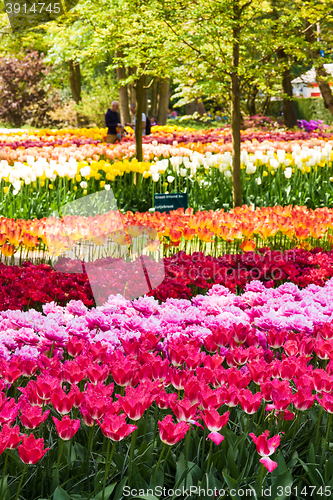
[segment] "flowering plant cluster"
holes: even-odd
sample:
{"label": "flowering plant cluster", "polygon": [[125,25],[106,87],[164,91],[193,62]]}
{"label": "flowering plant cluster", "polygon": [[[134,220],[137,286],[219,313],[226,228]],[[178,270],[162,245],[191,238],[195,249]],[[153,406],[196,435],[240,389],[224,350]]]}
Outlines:
{"label": "flowering plant cluster", "polygon": [[307,132],[311,132],[315,130],[317,130],[324,131],[324,130],[329,128],[329,126],[324,124],[322,120],[313,120],[307,121],[303,119],[304,120],[298,120],[298,125],[299,127]]}
{"label": "flowering plant cluster", "polygon": [[[308,250],[316,246],[330,250],[332,244],[333,210],[328,208],[309,210],[305,207],[278,206],[253,209],[244,205],[228,212],[222,210],[214,212],[198,212],[194,214],[192,209],[172,211],[170,214],[157,212],[135,213],[129,212],[115,216],[114,212],[90,218],[92,237],[100,235],[100,228],[104,227],[103,234],[126,244],[130,227],[147,227],[156,230],[164,249],[164,255],[167,256],[179,250],[184,250],[190,254],[198,250],[216,256],[224,253],[247,252],[262,247],[284,250],[300,246]],[[87,219],[76,215],[68,221],[72,228],[64,228],[59,219],[46,218],[29,220],[0,218],[0,237],[1,257],[7,260],[16,255],[33,260],[47,259],[47,243],[50,232],[57,235],[58,244],[70,247],[73,242],[87,237],[86,228]],[[121,226],[115,226],[115,221],[121,221]]]}
{"label": "flowering plant cluster", "polygon": [[[302,288],[311,284],[321,286],[333,276],[333,252],[324,252],[320,249],[309,251],[298,249],[282,252],[263,249],[257,254],[250,252],[243,254],[229,254],[219,257],[205,256],[201,251],[188,255],[182,251],[168,258],[164,258],[165,277],[162,283],[148,294],[161,301],[165,301],[169,298],[188,299],[200,293],[205,293],[217,283],[226,287],[231,291],[238,292],[244,290],[247,284],[254,279],[260,280],[267,287],[274,287],[289,280]],[[7,266],[0,263],[0,291],[1,299],[0,310],[15,309],[26,310],[30,308],[40,309],[42,305],[51,302],[64,306],[72,300],[81,300],[85,306],[91,307],[95,304],[88,275],[82,272],[81,262],[72,261],[63,267],[68,267],[68,272],[55,271],[51,266],[43,264],[35,265],[30,262],[24,262],[22,266]],[[112,274],[113,286],[108,286],[109,277],[105,272],[105,260],[95,262],[96,269],[100,266],[101,272],[98,276],[99,282],[99,295],[103,294],[100,300],[106,300],[110,291],[126,293],[123,282],[130,282],[132,275],[137,280],[137,274],[133,273],[133,266],[129,264],[125,265],[125,274],[119,275],[120,269]],[[131,291],[135,290],[134,282],[131,287]],[[136,286],[140,287],[140,281]]]}
{"label": "flowering plant cluster", "polygon": [[273,290],[256,281],[251,282],[242,296],[235,295],[221,285],[215,285],[206,296],[199,295],[190,301],[171,299],[160,305],[153,297],[144,297],[131,302],[120,296],[111,296],[104,306],[89,311],[81,301],[72,301],[64,308],[51,303],[44,307],[44,313],[9,311],[0,313],[0,371],[2,376],[0,395],[0,449],[3,471],[0,489],[3,497],[35,500],[51,496],[65,498],[121,498],[123,486],[146,490],[157,486],[180,487],[195,483],[203,488],[218,486],[228,492],[232,488],[252,488],[260,499],[265,498],[264,488],[272,488],[274,496],[285,483],[301,490],[311,481],[315,481],[318,489],[330,485],[333,478],[330,457],[333,369],[332,345],[333,333],[333,279],[322,287],[311,285],[302,290],[289,282]]}

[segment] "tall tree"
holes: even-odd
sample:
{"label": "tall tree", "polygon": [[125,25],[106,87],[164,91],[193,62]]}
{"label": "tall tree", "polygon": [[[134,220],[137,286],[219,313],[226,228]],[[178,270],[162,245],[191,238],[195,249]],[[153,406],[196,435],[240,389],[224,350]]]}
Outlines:
{"label": "tall tree", "polygon": [[[233,151],[232,155],[233,197],[234,206],[241,206],[242,200],[240,150],[240,136],[241,116],[240,105],[243,86],[250,81],[254,76],[258,79],[265,68],[265,63],[258,64],[258,58],[253,58],[251,54],[257,49],[259,40],[262,40],[262,30],[263,22],[270,22],[266,14],[272,9],[268,0],[249,0],[198,0],[194,2],[190,0],[171,0],[166,3],[162,0],[151,0],[157,6],[156,15],[169,27],[170,35],[181,48],[181,58],[183,62],[192,60],[197,68],[198,78],[205,79],[202,90],[211,81],[212,93],[219,91],[229,95],[231,118]],[[195,69],[190,70],[192,80]],[[206,93],[202,92],[197,97]]]}

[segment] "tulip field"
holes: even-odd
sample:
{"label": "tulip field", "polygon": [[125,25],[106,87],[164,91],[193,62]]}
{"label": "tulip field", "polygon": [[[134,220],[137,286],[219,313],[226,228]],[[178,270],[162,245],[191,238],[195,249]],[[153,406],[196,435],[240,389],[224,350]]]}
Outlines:
{"label": "tulip field", "polygon": [[[113,145],[105,143],[106,129],[0,130],[0,500],[60,500],[189,499],[320,500],[333,497],[333,134],[323,131],[243,131],[241,155],[243,206],[232,208],[232,148],[229,128],[199,131],[175,126],[155,127],[143,140],[144,162],[136,161],[133,133]],[[154,194],[188,193],[188,207],[164,213],[154,209]],[[109,210],[87,210],[96,195],[109,202]],[[146,242],[141,254],[140,240]]]}

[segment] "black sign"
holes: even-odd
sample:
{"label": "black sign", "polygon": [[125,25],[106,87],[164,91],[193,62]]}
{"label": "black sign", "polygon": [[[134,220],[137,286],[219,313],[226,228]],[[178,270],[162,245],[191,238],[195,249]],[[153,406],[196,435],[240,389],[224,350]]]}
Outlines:
{"label": "black sign", "polygon": [[154,196],[155,210],[161,212],[166,212],[168,213],[173,210],[177,210],[179,208],[184,208],[184,210],[188,208],[188,197],[187,193],[172,193],[170,194],[155,194]]}

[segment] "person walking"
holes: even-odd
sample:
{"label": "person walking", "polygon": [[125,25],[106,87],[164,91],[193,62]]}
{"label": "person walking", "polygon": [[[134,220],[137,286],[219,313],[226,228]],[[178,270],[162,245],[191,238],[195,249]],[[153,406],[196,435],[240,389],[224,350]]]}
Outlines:
{"label": "person walking", "polygon": [[117,135],[118,133],[117,128],[122,130],[123,126],[121,125],[119,111],[118,113],[119,107],[119,102],[114,100],[111,104],[111,108],[108,109],[105,115],[105,123],[108,128],[106,139],[106,143],[114,144],[118,138]]}

